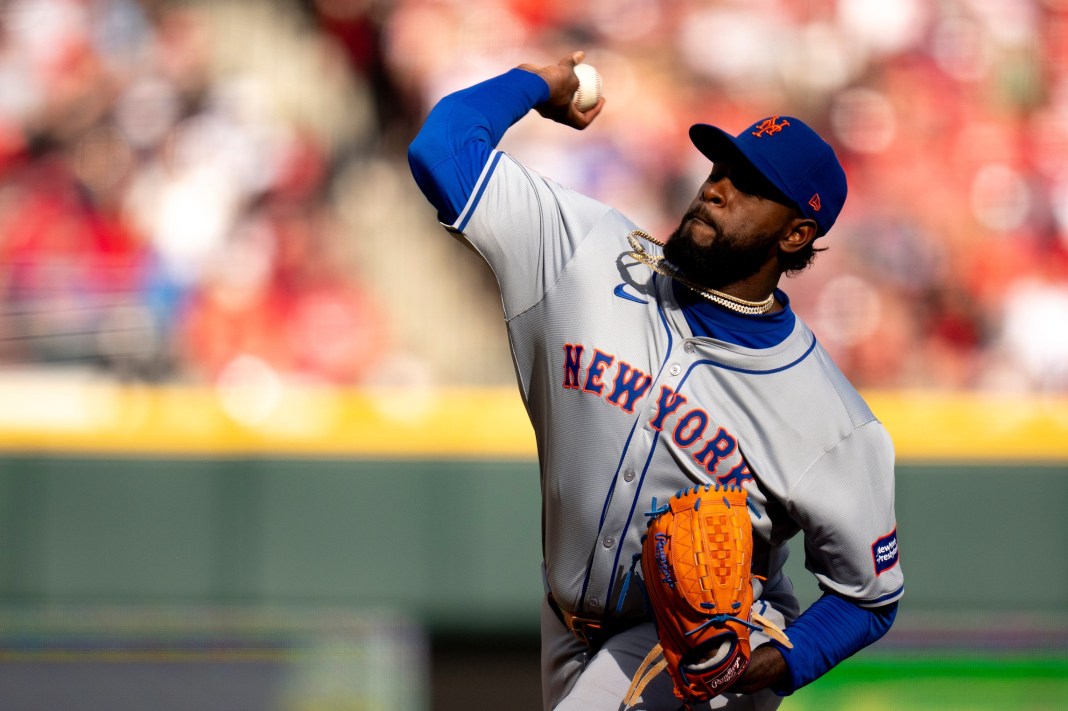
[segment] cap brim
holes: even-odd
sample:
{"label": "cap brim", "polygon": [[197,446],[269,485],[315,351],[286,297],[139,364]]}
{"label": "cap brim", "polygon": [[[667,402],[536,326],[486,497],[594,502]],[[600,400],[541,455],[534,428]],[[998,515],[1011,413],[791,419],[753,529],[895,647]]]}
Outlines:
{"label": "cap brim", "polygon": [[726,157],[736,157],[744,154],[735,142],[734,137],[717,127],[707,124],[695,124],[689,128],[689,136],[695,147],[711,161],[721,160]]}
{"label": "cap brim", "polygon": [[736,160],[740,158],[754,168],[767,182],[773,190],[773,197],[794,206],[798,205],[797,200],[790,194],[777,173],[760,154],[750,155],[734,136],[717,127],[707,124],[693,124],[688,131],[692,142],[698,150],[713,162],[730,158]]}

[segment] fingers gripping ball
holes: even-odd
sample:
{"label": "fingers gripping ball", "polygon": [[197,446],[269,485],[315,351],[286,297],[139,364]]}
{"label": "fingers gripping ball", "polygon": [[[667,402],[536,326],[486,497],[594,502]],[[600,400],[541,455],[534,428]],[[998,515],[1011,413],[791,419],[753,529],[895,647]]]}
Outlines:
{"label": "fingers gripping ball", "polygon": [[594,107],[602,95],[602,83],[601,76],[594,67],[588,64],[579,64],[574,67],[574,71],[579,80],[579,87],[573,98],[573,105],[580,111],[584,112]]}
{"label": "fingers gripping ball", "polygon": [[673,680],[676,695],[687,703],[703,702],[729,689],[745,672],[751,656],[750,633],[757,629],[784,640],[786,635],[751,610],[754,597],[751,573],[752,551],[752,528],[744,488],[707,485],[682,490],[660,508],[654,503],[640,558],[643,578],[654,616],[665,665]]}

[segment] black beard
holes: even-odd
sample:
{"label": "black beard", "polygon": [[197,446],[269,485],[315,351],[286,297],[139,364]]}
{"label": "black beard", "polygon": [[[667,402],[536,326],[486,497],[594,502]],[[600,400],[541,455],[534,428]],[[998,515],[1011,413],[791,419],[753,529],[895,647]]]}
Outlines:
{"label": "black beard", "polygon": [[770,233],[755,234],[744,237],[740,235],[724,233],[718,225],[712,224],[717,236],[712,244],[706,247],[697,246],[693,238],[692,231],[686,226],[688,221],[696,216],[688,213],[682,220],[663,248],[665,258],[692,280],[703,286],[718,290],[756,274],[766,263],[771,247],[779,237]]}

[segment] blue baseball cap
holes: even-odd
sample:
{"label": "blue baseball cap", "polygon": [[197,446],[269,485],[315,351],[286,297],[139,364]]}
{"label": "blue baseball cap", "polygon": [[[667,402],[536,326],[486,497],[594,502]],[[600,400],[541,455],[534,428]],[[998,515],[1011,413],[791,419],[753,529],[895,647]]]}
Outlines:
{"label": "blue baseball cap", "polygon": [[694,124],[689,131],[689,136],[696,147],[713,162],[729,155],[741,155],[807,217],[817,222],[817,237],[830,231],[844,204],[848,192],[845,173],[832,147],[811,128],[799,119],[787,116],[771,116],[756,122],[736,136],[732,136],[721,129],[707,124]]}

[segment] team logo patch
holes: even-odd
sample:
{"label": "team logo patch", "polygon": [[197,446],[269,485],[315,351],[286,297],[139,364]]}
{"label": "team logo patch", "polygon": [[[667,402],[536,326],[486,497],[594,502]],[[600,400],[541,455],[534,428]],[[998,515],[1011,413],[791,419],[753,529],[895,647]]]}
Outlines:
{"label": "team logo patch", "polygon": [[879,575],[892,568],[898,563],[899,557],[896,528],[886,535],[877,539],[872,545],[872,551],[875,573]]}
{"label": "team logo patch", "polygon": [[813,195],[809,201],[809,205],[817,212],[821,210],[821,202],[820,197],[818,193]]}

